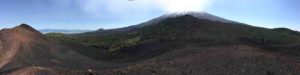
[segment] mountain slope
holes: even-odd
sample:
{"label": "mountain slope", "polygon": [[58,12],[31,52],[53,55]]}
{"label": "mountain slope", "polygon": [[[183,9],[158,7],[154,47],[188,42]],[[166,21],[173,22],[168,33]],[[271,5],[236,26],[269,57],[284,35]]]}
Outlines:
{"label": "mountain slope", "polygon": [[37,70],[41,69],[43,72],[43,68],[48,68],[47,71],[52,72],[50,71],[55,71],[57,69],[75,69],[73,70],[79,69],[83,70],[92,69],[99,69],[103,66],[99,65],[101,63],[94,60],[75,52],[70,48],[65,46],[54,43],[53,43],[49,40],[41,33],[36,30],[25,24],[21,25],[11,29],[4,29],[0,31],[1,41],[0,48],[1,54],[0,59],[0,73],[2,74],[6,72],[8,72],[15,71],[20,69],[21,70],[24,68],[31,69],[35,69],[33,68],[27,68],[30,67],[39,67]]}
{"label": "mountain slope", "polygon": [[212,17],[200,19],[190,14],[172,15],[177,17],[169,17],[144,26],[142,25],[133,29],[125,30],[101,30],[101,32],[92,32],[93,34],[81,34],[71,35],[52,33],[46,37],[27,25],[23,25],[10,29],[5,29],[0,31],[1,37],[0,48],[2,53],[0,65],[0,73],[7,72],[18,75],[23,73],[31,75],[34,74],[45,74],[80,75],[84,74],[117,75],[199,75],[203,74],[208,75],[268,75],[298,75],[300,66],[298,62],[300,41],[300,36],[293,31],[284,29],[270,29],[255,27],[240,23],[233,23],[223,22],[211,18]]}
{"label": "mountain slope", "polygon": [[[295,75],[299,74],[298,68],[300,67],[297,59],[300,55],[298,51],[300,44],[298,44],[300,37],[299,35],[291,34],[286,34],[288,33],[265,28],[255,27],[239,23],[228,23],[220,22],[204,19],[200,19],[191,15],[182,15],[179,16],[167,18],[156,23],[138,28],[132,31],[122,31],[121,33],[107,34],[103,35],[101,32],[93,35],[78,34],[78,36],[70,35],[66,35],[58,37],[52,36],[48,36],[48,37],[59,40],[64,44],[67,45],[74,43],[97,48],[100,50],[107,50],[110,55],[108,56],[103,56],[99,53],[98,56],[89,55],[89,52],[82,52],[82,54],[97,60],[120,63],[134,63],[121,68],[115,68],[107,70],[101,70],[96,72],[100,74],[111,75],[121,74],[124,75],[145,75],[149,74],[160,75],[199,75],[203,74],[208,75],[232,75],[236,74],[241,75],[286,75],[288,74]],[[73,40],[65,40],[69,38]],[[101,58],[94,58],[96,57],[103,57]],[[110,32],[109,30],[104,32]]]}
{"label": "mountain slope", "polygon": [[[124,53],[129,53],[130,58],[142,57],[147,56],[154,56],[157,54],[163,53],[168,50],[160,50],[165,48],[180,47],[183,45],[188,44],[197,43],[204,46],[232,45],[241,44],[246,44],[259,46],[266,47],[274,45],[280,45],[296,43],[300,40],[298,35],[287,34],[279,32],[264,28],[255,27],[243,24],[237,23],[227,23],[211,21],[212,20],[199,19],[190,15],[181,16],[170,18],[163,20],[156,24],[143,27],[138,29],[134,31],[128,31],[104,36],[99,33],[100,35],[95,34],[91,36],[83,34],[79,36],[70,36],[66,37],[74,40],[63,39],[59,39],[66,44],[71,43],[75,43],[93,47],[113,51]],[[153,48],[152,46],[158,46]],[[146,49],[140,49],[142,48],[148,48]],[[143,56],[137,56],[139,55],[145,55]],[[124,55],[119,57],[125,57]],[[89,53],[86,53],[87,56]],[[120,54],[116,54],[117,56]]]}
{"label": "mountain slope", "polygon": [[[106,30],[100,29],[94,32],[88,32],[83,35],[90,35],[88,36],[96,35],[100,36],[101,35],[107,35],[119,33],[124,33],[128,32],[135,31],[145,26],[148,26],[155,25],[160,22],[167,19],[172,18],[178,17],[186,15],[190,15],[194,17],[199,19],[213,21],[217,22],[232,23],[239,23],[237,22],[232,21],[228,20],[227,20],[223,18],[216,16],[210,14],[205,12],[187,12],[183,13],[171,13],[165,14],[156,18],[153,19],[149,21],[144,22],[139,24],[126,27],[123,28],[111,29]],[[84,34],[79,34],[82,35]]]}

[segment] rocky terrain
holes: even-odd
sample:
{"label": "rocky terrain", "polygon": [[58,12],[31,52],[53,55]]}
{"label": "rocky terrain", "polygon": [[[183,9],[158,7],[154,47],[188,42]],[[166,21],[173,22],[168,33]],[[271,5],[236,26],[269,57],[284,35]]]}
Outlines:
{"label": "rocky terrain", "polygon": [[53,33],[43,34],[28,25],[24,24],[8,29],[2,29],[0,32],[0,73],[11,75],[299,75],[300,39],[300,33],[284,28],[271,29],[256,27],[228,20],[211,15],[208,17],[198,18],[208,13],[203,14],[191,13],[177,15],[161,18],[155,21],[142,23],[135,26],[109,30],[102,30],[79,34],[71,34]]}

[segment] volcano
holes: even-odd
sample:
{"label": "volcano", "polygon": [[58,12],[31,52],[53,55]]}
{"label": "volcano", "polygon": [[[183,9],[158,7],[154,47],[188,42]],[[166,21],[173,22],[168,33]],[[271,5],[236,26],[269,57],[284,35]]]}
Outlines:
{"label": "volcano", "polygon": [[300,49],[300,37],[299,32],[290,30],[285,28],[268,29],[266,28],[256,27],[238,22],[232,21],[205,13],[178,13],[174,14],[168,14],[140,24],[122,28],[106,30],[100,30],[92,32],[77,34],[72,34],[50,33],[44,35],[27,25],[23,24],[14,28],[1,30],[0,34],[1,36],[0,49],[1,53],[0,72],[3,74],[26,74],[30,75],[35,74],[37,75],[42,74],[80,75],[84,74],[99,75],[225,75],[298,75],[300,66],[298,62],[300,55],[298,50]]}
{"label": "volcano", "polygon": [[100,67],[98,66],[94,66],[100,63],[96,61],[80,54],[75,52],[68,47],[54,43],[53,43],[47,39],[48,38],[38,31],[34,29],[28,25],[24,24],[20,24],[22,25],[9,29],[4,29],[0,31],[1,40],[0,43],[1,58],[0,63],[1,73],[4,74],[7,72],[16,71],[17,69],[17,75],[21,74],[29,75],[37,73],[44,71],[48,71],[51,75],[56,73],[50,73],[54,71],[54,70],[49,68],[71,69],[77,68],[78,69],[96,69]]}

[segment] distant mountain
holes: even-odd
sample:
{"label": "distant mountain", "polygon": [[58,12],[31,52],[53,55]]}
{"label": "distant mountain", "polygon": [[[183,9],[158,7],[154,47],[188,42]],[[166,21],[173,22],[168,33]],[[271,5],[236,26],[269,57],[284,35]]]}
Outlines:
{"label": "distant mountain", "polygon": [[131,31],[134,31],[145,26],[154,25],[155,25],[160,22],[167,19],[172,18],[180,17],[186,15],[190,15],[198,19],[204,20],[208,20],[217,22],[230,23],[240,23],[238,22],[232,21],[216,16],[210,14],[205,12],[186,12],[182,13],[171,13],[165,14],[163,15],[146,22],[141,23],[137,25],[134,25],[122,28],[112,29],[105,30],[101,29],[98,30],[93,32],[94,31],[86,33],[86,35],[106,35],[125,32]]}
{"label": "distant mountain", "polygon": [[218,22],[231,23],[239,23],[237,22],[232,21],[216,16],[215,16],[205,12],[184,12],[182,13],[171,13],[165,14],[159,17],[149,21],[139,24],[141,26],[145,26],[157,23],[163,20],[170,18],[180,17],[186,15],[190,15],[196,18],[206,20],[214,21]]}
{"label": "distant mountain", "polygon": [[58,29],[42,29],[40,30],[39,31],[45,34],[48,33],[63,33],[68,34],[81,33],[90,32],[94,30],[72,30]]}

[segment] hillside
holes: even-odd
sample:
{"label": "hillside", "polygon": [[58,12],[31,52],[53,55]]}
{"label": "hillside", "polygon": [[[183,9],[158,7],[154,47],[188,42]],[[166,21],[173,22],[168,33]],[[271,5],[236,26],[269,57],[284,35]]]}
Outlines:
{"label": "hillside", "polygon": [[[161,51],[162,47],[171,48],[168,46],[173,46],[177,47],[183,45],[196,43],[205,47],[209,46],[230,45],[237,45],[242,44],[253,45],[263,47],[269,47],[275,45],[283,45],[297,43],[299,40],[299,35],[289,34],[285,32],[280,32],[270,29],[255,27],[243,24],[237,23],[228,23],[218,22],[202,19],[198,19],[192,16],[188,15],[178,17],[170,18],[162,21],[156,24],[140,28],[134,31],[130,31],[125,33],[119,33],[105,36],[89,35],[83,36],[79,35],[65,35],[64,39],[56,38],[61,40],[61,43],[66,44],[71,44],[75,43],[96,48],[103,49],[114,52],[119,53],[119,51],[127,51],[128,47],[131,50],[138,50],[136,51],[129,51],[130,52],[136,52],[142,55],[146,55],[137,51],[144,52],[150,55],[152,54],[146,51],[150,51],[156,50]],[[155,46],[159,49],[151,49],[151,45]],[[146,47],[147,49],[140,50],[139,47]],[[130,54],[133,55],[139,55],[137,54]],[[139,56],[133,56],[136,57],[141,57]],[[162,52],[157,52],[158,54]],[[150,48],[147,47],[150,46]]]}
{"label": "hillside", "polygon": [[[256,27],[240,23],[229,23],[197,18],[192,15],[186,14],[188,15],[184,15],[173,17],[169,17],[152,24],[140,27],[133,30],[117,32],[113,31],[113,34],[106,34],[111,32],[111,30],[102,30],[102,32],[92,32],[98,34],[87,34],[68,35],[60,34],[60,37],[55,34],[48,34],[48,37],[57,40],[61,43],[72,47],[75,44],[83,46],[96,48],[102,51],[105,50],[109,55],[96,54],[91,56],[89,52],[80,51],[82,54],[99,61],[102,61],[118,63],[135,63],[135,65],[129,65],[123,68],[118,68],[111,70],[99,71],[100,74],[104,74],[113,75],[117,74],[128,75],[153,74],[162,75],[160,74],[169,75],[200,75],[198,74],[217,75],[223,74],[230,75],[234,74],[243,75],[284,75],[288,74],[295,75],[299,74],[297,69],[299,66],[297,62],[300,55],[298,51],[300,36],[293,33],[282,31],[278,31],[278,29],[271,29]],[[101,34],[106,31],[105,35]]]}
{"label": "hillside", "polygon": [[122,28],[114,30],[103,30],[89,33],[75,34],[49,33],[45,35],[25,24],[9,29],[4,29],[0,31],[0,49],[1,53],[0,60],[0,73],[16,75],[22,74],[29,75],[42,75],[46,74],[55,75],[139,75],[299,75],[299,61],[300,37],[299,32],[283,28],[270,29],[257,27],[252,26],[223,19],[212,15],[208,18],[198,18],[190,14],[180,14],[182,15],[171,16],[158,20],[154,23],[146,23],[150,25],[136,25],[133,29],[129,28]]}
{"label": "hillside", "polygon": [[71,48],[51,42],[52,41],[48,40],[46,36],[36,30],[25,24],[9,29],[4,29],[0,31],[0,52],[1,50],[0,57],[0,74],[4,74],[16,71],[16,73],[11,73],[14,75],[14,74],[18,75],[22,74],[26,75],[30,75],[41,72],[41,73],[46,72],[44,73],[56,74],[55,70],[65,70],[72,69],[77,70],[98,69],[102,69],[104,65],[100,62],[94,60],[75,52]]}
{"label": "hillside", "polygon": [[156,25],[158,23],[169,18],[179,17],[182,16],[186,15],[190,15],[198,19],[203,19],[217,22],[230,23],[239,23],[237,22],[232,21],[228,20],[227,20],[223,18],[216,16],[210,14],[205,12],[187,12],[183,13],[171,13],[165,14],[163,15],[148,21],[140,23],[140,24],[130,26],[121,28],[111,29],[107,29],[105,30],[101,28],[99,30],[85,33],[79,35],[87,35],[91,36],[95,35],[100,36],[113,34],[122,33],[130,32],[135,31],[146,26]]}

